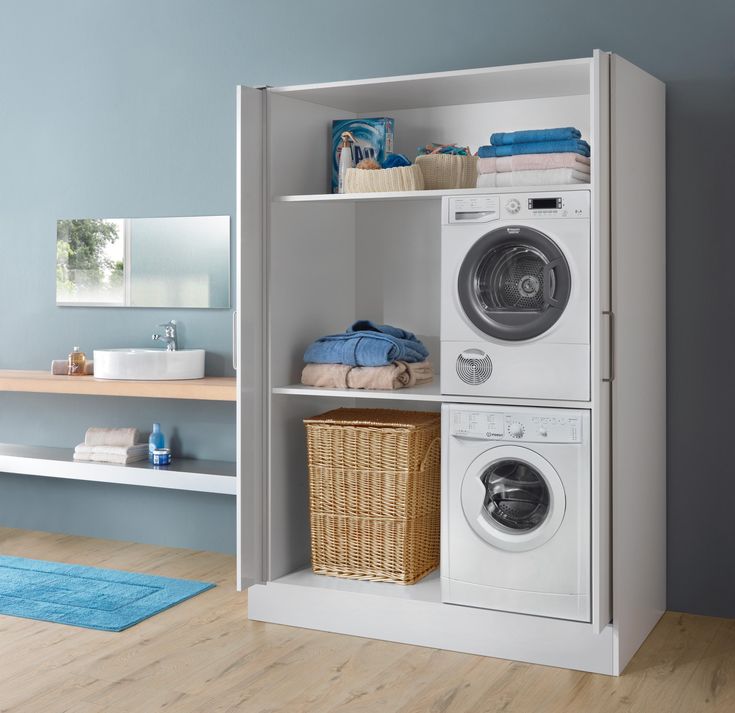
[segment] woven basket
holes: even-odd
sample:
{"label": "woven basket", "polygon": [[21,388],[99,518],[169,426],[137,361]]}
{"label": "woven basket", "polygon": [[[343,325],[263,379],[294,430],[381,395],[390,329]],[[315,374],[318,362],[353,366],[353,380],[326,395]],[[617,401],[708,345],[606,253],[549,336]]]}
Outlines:
{"label": "woven basket", "polygon": [[417,156],[416,163],[422,171],[425,189],[449,189],[472,188],[476,186],[477,174],[477,157],[447,154],[432,154]]}
{"label": "woven basket", "polygon": [[338,409],[305,421],[309,456],[312,568],[315,573],[355,579],[411,584],[435,569],[439,562],[440,449],[440,418],[438,414],[377,409]]}
{"label": "woven basket", "polygon": [[352,168],[348,169],[345,176],[344,193],[387,192],[424,190],[424,179],[421,169],[415,165],[384,169],[364,169]]}

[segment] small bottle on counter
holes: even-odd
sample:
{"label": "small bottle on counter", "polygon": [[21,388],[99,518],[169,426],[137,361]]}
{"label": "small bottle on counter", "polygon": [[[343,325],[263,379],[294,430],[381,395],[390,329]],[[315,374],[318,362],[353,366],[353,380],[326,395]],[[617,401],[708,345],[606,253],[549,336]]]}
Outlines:
{"label": "small bottle on counter", "polygon": [[165,438],[160,428],[160,423],[156,422],[153,425],[153,430],[149,437],[149,451],[148,449],[149,457],[149,461],[151,464],[155,464],[154,455],[155,451],[164,449],[165,445]]}
{"label": "small bottle on counter", "polygon": [[68,363],[67,374],[71,376],[83,376],[85,372],[86,357],[84,353],[80,350],[78,346],[74,346],[72,351],[68,356],[67,365]]}

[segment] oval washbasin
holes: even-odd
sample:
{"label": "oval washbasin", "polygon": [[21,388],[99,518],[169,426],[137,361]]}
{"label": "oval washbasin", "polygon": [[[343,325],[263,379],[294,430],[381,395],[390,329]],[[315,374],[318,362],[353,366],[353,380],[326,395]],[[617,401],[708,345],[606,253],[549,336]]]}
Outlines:
{"label": "oval washbasin", "polygon": [[123,349],[102,349],[93,351],[94,367],[94,377],[102,379],[131,380],[169,380],[198,379],[204,377],[205,349],[189,349],[170,351],[163,349],[125,348]]}

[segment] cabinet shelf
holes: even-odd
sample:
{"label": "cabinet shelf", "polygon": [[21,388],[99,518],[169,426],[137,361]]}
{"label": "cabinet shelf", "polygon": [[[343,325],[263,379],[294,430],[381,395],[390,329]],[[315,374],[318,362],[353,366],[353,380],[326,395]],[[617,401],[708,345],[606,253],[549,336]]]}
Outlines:
{"label": "cabinet shelf", "polygon": [[[529,403],[529,399],[441,394],[438,377],[433,383],[402,389],[390,390],[336,389],[320,387],[313,387],[297,384],[275,387],[271,390],[274,395],[281,395],[305,397],[366,399],[417,402],[480,404],[503,404],[508,405]],[[543,399],[536,399],[531,402],[536,406],[541,406],[577,408],[591,408],[590,402],[578,401],[563,401]]]}
{"label": "cabinet shelf", "polygon": [[156,468],[145,461],[124,465],[92,462],[78,462],[73,460],[73,449],[32,446],[13,444],[0,444],[0,473],[20,474],[95,482],[160,488],[229,495],[236,495],[236,464],[231,462],[187,459],[176,459],[168,466]]}
{"label": "cabinet shelf", "polygon": [[202,379],[160,381],[110,380],[97,379],[92,376],[57,376],[44,371],[10,370],[0,370],[0,391],[11,392],[70,394],[96,396],[136,397],[217,401],[236,401],[236,379],[232,377],[206,377]]}
{"label": "cabinet shelf", "polygon": [[337,194],[303,194],[274,196],[272,200],[276,203],[317,202],[354,202],[440,199],[444,196],[476,194],[496,194],[550,192],[584,190],[591,190],[591,183],[546,186],[525,186],[432,190]]}

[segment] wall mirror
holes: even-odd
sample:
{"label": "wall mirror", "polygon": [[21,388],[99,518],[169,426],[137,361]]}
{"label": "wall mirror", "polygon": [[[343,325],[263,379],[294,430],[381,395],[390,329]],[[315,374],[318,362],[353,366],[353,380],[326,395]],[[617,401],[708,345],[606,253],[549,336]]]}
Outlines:
{"label": "wall mirror", "polygon": [[57,220],[56,304],[63,306],[207,308],[230,308],[230,216],[200,216],[194,217],[136,218],[90,218]]}

